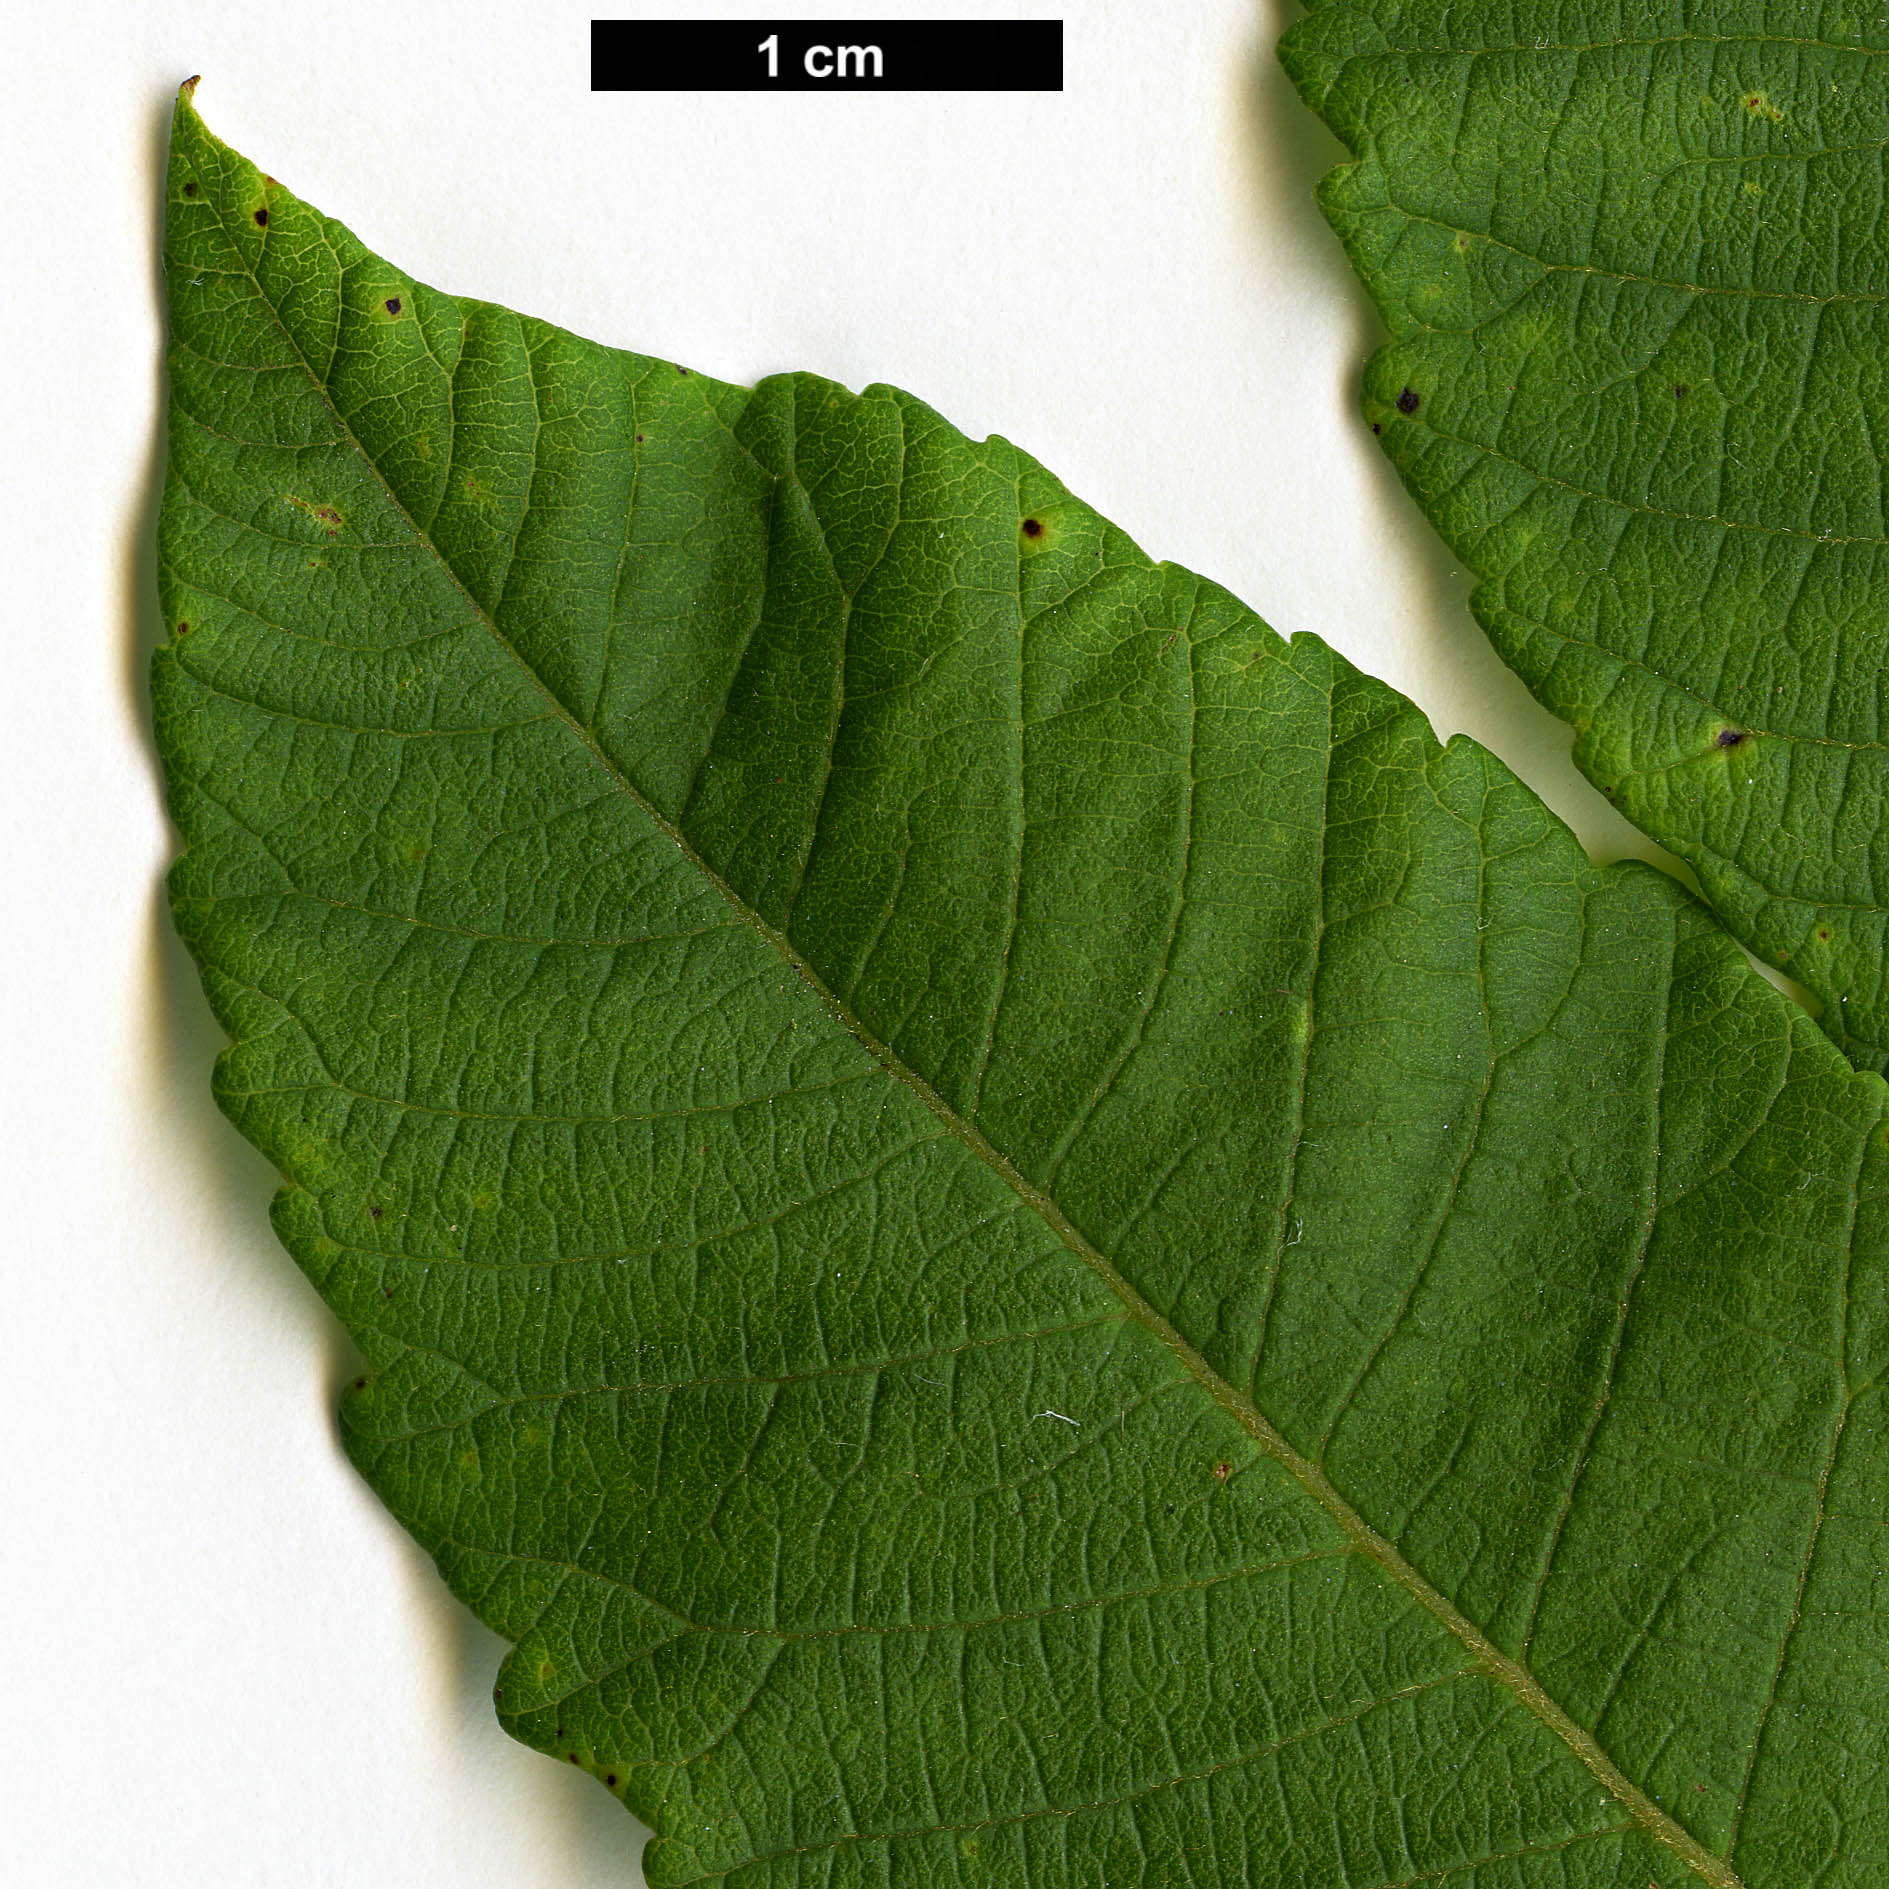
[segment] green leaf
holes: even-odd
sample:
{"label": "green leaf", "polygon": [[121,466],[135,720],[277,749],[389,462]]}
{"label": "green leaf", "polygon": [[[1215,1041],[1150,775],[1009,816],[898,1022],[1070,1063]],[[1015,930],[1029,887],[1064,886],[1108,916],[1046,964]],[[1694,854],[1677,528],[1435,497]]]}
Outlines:
{"label": "green leaf", "polygon": [[1778,0],[1666,0],[1644,5],[1322,0],[1280,47],[1298,89],[1358,158],[1326,178],[1319,199],[1388,324],[1392,341],[1365,368],[1364,412],[1421,508],[1480,582],[1471,605],[1500,653],[1544,704],[1574,726],[1579,766],[1643,830],[1687,862],[1734,934],[1817,994],[1828,1029],[1860,1064],[1889,1062],[1889,764],[1880,680],[1889,657],[1889,512],[1882,446],[1889,432],[1889,240],[1883,216],[1889,112],[1889,43],[1882,8]]}
{"label": "green leaf", "polygon": [[1314,1885],[1859,1885],[1889,1882],[1884,1364],[1889,1364],[1889,1162],[1881,1080],[1857,1074],[1672,882],[1639,865],[1595,869],[1532,793],[1309,636],[1285,644],[1225,591],[1144,554],[1014,446],[967,440],[909,395],[785,375],[743,390],[416,283],[210,136],[184,98],[167,182],[172,414],[160,560],[168,635],[153,668],[158,736],[183,850],[171,879],[175,915],[232,1041],[216,1072],[221,1105],[285,1175],[275,1224],[368,1360],[342,1411],[349,1453],[469,1605],[515,1644],[496,1691],[515,1735],[594,1772],[652,1825],[651,1883]]}

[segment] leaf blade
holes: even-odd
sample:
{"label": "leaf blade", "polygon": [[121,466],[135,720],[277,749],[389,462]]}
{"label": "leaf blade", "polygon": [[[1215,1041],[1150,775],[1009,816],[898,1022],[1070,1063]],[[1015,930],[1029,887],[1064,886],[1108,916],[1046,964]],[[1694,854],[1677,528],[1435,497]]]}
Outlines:
{"label": "leaf blade", "polygon": [[[158,658],[159,735],[186,850],[172,883],[179,918],[233,1037],[219,1095],[289,1179],[277,1225],[376,1367],[344,1415],[356,1461],[480,1613],[519,1643],[501,1682],[508,1725],[609,1778],[658,1829],[651,1879],[971,1861],[945,1840],[1001,1843],[999,1877],[1179,1871],[1203,1827],[1240,1869],[1389,1881],[1574,1854],[1595,1881],[1691,1850],[1707,1880],[1730,1880],[1636,1780],[1594,1792],[1595,1747],[1503,1647],[1502,1595],[1453,1599],[1375,1529],[1367,1454],[1337,1456],[1343,1496],[1289,1442],[1305,1401],[1255,1364],[1286,1274],[1285,1335],[1317,1333],[1292,1302],[1344,1289],[1364,1197],[1386,1278],[1517,1258],[1453,1235],[1473,1143],[1436,1143],[1441,1109],[1496,1089],[1438,1029],[1466,1027],[1518,1054],[1562,1031],[1633,1036],[1645,971],[1663,962],[1800,1076],[1797,1113],[1688,1098],[1705,1155],[1736,1163],[1750,1138],[1838,1215],[1856,1193],[1804,1118],[1871,1150],[1882,1103],[1652,874],[1593,871],[1527,793],[1467,743],[1439,751],[1413,710],[1308,639],[1282,647],[1232,598],[1142,555],[1012,447],[967,442],[907,397],[789,378],[746,394],[411,285],[211,141],[186,107],[173,163],[173,322],[240,368],[180,372],[165,523],[166,610],[195,620]],[[311,336],[352,331],[302,280],[340,282],[387,367],[333,396]],[[1591,1078],[1560,1116],[1592,1114],[1592,1045],[1560,1039],[1520,1099]],[[237,228],[211,259],[236,279],[197,303],[199,209]],[[455,426],[442,487],[419,449],[443,402]],[[1503,1159],[1562,1160],[1554,1137],[1511,1131]],[[1208,1640],[1176,1694],[1148,1660]],[[1580,1252],[1618,1267],[1641,1249],[1605,1227]],[[914,836],[887,888],[889,808]],[[1552,1415],[1586,1420],[1563,1360]],[[445,391],[414,381],[416,331]],[[437,544],[411,520],[441,490]],[[1322,1169],[1319,1142],[1374,1139]],[[923,1735],[886,1727],[892,1697]]]}

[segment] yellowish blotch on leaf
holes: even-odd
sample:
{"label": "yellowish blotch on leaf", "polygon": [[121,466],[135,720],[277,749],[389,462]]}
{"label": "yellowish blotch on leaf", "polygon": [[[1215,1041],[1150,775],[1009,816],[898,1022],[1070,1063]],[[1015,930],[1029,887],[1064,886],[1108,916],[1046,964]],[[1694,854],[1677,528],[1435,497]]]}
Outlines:
{"label": "yellowish blotch on leaf", "polygon": [[284,493],[284,501],[316,522],[331,536],[339,532],[345,520],[339,509],[331,503],[318,502],[290,493]]}

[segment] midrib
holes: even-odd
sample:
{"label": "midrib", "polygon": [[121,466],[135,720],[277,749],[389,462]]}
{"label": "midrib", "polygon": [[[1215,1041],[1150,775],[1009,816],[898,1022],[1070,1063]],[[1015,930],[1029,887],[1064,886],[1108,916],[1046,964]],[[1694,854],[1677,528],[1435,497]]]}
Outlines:
{"label": "midrib", "polygon": [[[953,1136],[996,1173],[1120,1299],[1131,1316],[1159,1339],[1186,1372],[1304,1487],[1361,1552],[1376,1562],[1470,1652],[1479,1668],[1508,1689],[1570,1748],[1586,1769],[1650,1836],[1667,1846],[1712,1889],[1746,1889],[1726,1859],[1710,1853],[1622,1772],[1595,1740],[1550,1697],[1524,1665],[1504,1654],[1340,1495],[1320,1466],[1293,1448],[1247,1394],[1235,1389],[1069,1220],[1053,1199],[1026,1179],[1010,1160],[856,1017],[781,930],[755,911],[699,853],[681,829],[659,811],[529,664],[411,515],[353,431],[233,238],[228,239],[235,258],[340,431],[387,500],[471,611],[606,776],[682,854],[743,922],[765,939],[817,996],[834,1018],[888,1073],[915,1094]],[[209,203],[229,237],[221,206]],[[198,120],[199,135],[217,143]],[[195,111],[184,98],[179,110]]]}

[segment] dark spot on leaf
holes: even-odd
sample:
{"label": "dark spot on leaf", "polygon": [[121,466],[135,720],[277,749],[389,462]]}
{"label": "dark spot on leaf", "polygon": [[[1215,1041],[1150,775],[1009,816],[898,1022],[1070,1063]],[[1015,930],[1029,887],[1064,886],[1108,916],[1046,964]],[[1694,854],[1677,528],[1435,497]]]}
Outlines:
{"label": "dark spot on leaf", "polygon": [[1748,738],[1747,731],[1736,728],[1727,728],[1720,731],[1716,738],[1718,747],[1722,749],[1734,749],[1743,744]]}
{"label": "dark spot on leaf", "polygon": [[181,189],[186,197],[194,197],[197,193],[198,187],[194,179],[185,182]]}
{"label": "dark spot on leaf", "polygon": [[685,377],[689,376],[690,370],[685,366],[678,365],[677,370],[678,374]]}
{"label": "dark spot on leaf", "polygon": [[1820,928],[1817,934],[1818,940],[1828,942],[1832,934],[1827,928]]}
{"label": "dark spot on leaf", "polygon": [[1025,536],[1032,539],[1036,539],[1042,536],[1044,528],[1041,521],[1033,516],[1023,519],[1021,528]]}
{"label": "dark spot on leaf", "polygon": [[401,312],[402,306],[401,297],[396,296],[385,299],[384,305],[386,312],[391,316],[398,316]]}
{"label": "dark spot on leaf", "polygon": [[1215,1465],[1213,1472],[1216,1480],[1223,1482],[1228,1478],[1231,1472],[1231,1465],[1221,1461]]}
{"label": "dark spot on leaf", "polygon": [[366,1389],[367,1380],[363,1377],[360,1377],[355,1380],[354,1387],[357,1391]]}
{"label": "dark spot on leaf", "polygon": [[644,442],[645,436],[640,433],[635,436],[635,443],[640,445]]}
{"label": "dark spot on leaf", "polygon": [[383,1217],[383,1208],[379,1205],[375,1204],[369,1206],[368,1210],[372,1218],[377,1221]]}
{"label": "dark spot on leaf", "polygon": [[579,1765],[580,1761],[578,1756],[574,1751],[568,1754],[568,1761],[573,1765]]}
{"label": "dark spot on leaf", "polygon": [[269,220],[269,214],[267,208],[258,208],[254,213],[254,221],[260,227],[266,227]]}
{"label": "dark spot on leaf", "polygon": [[1381,423],[1373,422],[1371,426],[1371,430],[1374,435],[1381,435],[1382,429]]}
{"label": "dark spot on leaf", "polygon": [[1690,390],[1687,384],[1674,384],[1673,393],[1675,399],[1682,400],[1688,396]]}
{"label": "dark spot on leaf", "polygon": [[176,626],[175,634],[180,637],[188,634],[190,627],[188,621],[180,621]]}
{"label": "dark spot on leaf", "polygon": [[606,1783],[608,1787],[615,1788],[618,1782],[617,1774],[613,1773],[606,1774]]}
{"label": "dark spot on leaf", "polygon": [[1400,412],[1409,415],[1418,410],[1420,403],[1420,397],[1413,389],[1406,385],[1397,396],[1394,404]]}

